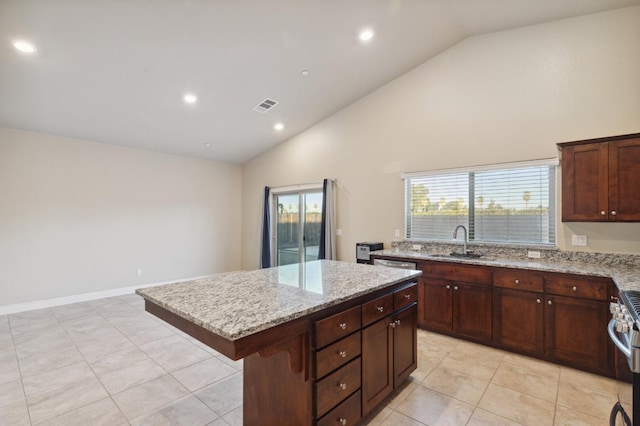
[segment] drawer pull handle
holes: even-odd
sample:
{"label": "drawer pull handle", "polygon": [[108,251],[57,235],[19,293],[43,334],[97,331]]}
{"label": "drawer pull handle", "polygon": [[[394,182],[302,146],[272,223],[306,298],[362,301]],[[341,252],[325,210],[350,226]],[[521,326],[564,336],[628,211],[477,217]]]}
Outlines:
{"label": "drawer pull handle", "polygon": [[577,291],[577,287],[575,286],[573,286],[572,289],[575,293]]}
{"label": "drawer pull handle", "polygon": [[451,289],[451,286],[450,285],[446,285],[446,289]]}
{"label": "drawer pull handle", "polygon": [[384,311],[384,307],[383,306],[379,306],[378,305],[377,310],[382,313]]}
{"label": "drawer pull handle", "polygon": [[454,290],[458,290],[458,286],[454,286]]}
{"label": "drawer pull handle", "polygon": [[340,351],[339,353],[340,357],[345,358],[346,358],[347,355],[346,351]]}
{"label": "drawer pull handle", "polygon": [[345,383],[339,383],[338,385],[342,390],[346,390],[347,386],[347,384]]}
{"label": "drawer pull handle", "polygon": [[344,418],[340,418],[339,421],[339,423],[343,426],[347,425],[347,420]]}
{"label": "drawer pull handle", "polygon": [[617,212],[614,210],[615,211],[611,211],[611,215],[615,216],[616,214],[617,216]]}
{"label": "drawer pull handle", "polygon": [[345,330],[347,328],[347,324],[345,323],[340,323],[339,326],[342,330]]}
{"label": "drawer pull handle", "polygon": [[539,305],[541,303],[541,299],[539,298],[537,298],[536,301]]}
{"label": "drawer pull handle", "polygon": [[548,305],[552,305],[553,304],[551,300],[548,300],[547,304],[548,302]]}
{"label": "drawer pull handle", "polygon": [[515,284],[519,284],[519,279],[515,279]]}
{"label": "drawer pull handle", "polygon": [[412,298],[411,297],[411,295],[409,294],[405,294],[405,298],[408,299]]}
{"label": "drawer pull handle", "polygon": [[604,215],[605,217],[606,213],[605,211],[601,211],[600,213],[603,217]]}

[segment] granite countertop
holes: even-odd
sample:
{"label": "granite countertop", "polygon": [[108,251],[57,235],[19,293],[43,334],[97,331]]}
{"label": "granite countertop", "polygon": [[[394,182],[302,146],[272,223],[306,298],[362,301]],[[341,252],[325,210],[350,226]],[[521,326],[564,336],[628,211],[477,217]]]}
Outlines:
{"label": "granite countertop", "polygon": [[[562,258],[562,254],[556,256],[560,259],[532,261],[507,257],[503,257],[489,254],[485,257],[466,259],[457,258],[439,254],[433,254],[424,251],[404,250],[382,250],[371,252],[371,255],[402,259],[427,260],[498,267],[526,269],[548,272],[554,272],[607,277],[612,278],[617,287],[622,291],[635,290],[640,290],[640,268],[636,265],[612,261],[602,261],[594,254],[592,261],[578,261]],[[585,260],[589,259],[589,255],[583,256]],[[609,259],[616,255],[608,255]]]}
{"label": "granite countertop", "polygon": [[228,340],[233,341],[340,303],[419,276],[422,272],[335,261],[322,260],[258,270],[217,274],[207,278],[135,290],[143,298]]}

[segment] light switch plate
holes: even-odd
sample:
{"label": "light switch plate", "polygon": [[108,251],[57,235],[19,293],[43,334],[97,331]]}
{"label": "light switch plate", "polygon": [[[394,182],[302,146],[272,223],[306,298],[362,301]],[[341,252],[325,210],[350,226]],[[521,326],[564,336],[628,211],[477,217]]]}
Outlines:
{"label": "light switch plate", "polygon": [[395,235],[395,237],[400,237],[400,230],[398,229],[396,229],[394,233]]}
{"label": "light switch plate", "polygon": [[574,235],[576,234],[572,235],[572,245],[575,246],[587,246],[587,236],[585,235]]}
{"label": "light switch plate", "polygon": [[336,236],[342,236],[342,230],[340,229],[336,229]]}

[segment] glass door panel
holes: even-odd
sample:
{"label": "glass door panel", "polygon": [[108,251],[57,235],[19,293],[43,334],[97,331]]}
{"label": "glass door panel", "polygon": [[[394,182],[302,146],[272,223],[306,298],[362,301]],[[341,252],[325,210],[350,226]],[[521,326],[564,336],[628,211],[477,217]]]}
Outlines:
{"label": "glass door panel", "polygon": [[309,261],[318,259],[321,226],[322,196],[322,191],[313,191],[274,195],[274,203],[276,220],[275,225],[276,245],[276,265],[279,266]]}

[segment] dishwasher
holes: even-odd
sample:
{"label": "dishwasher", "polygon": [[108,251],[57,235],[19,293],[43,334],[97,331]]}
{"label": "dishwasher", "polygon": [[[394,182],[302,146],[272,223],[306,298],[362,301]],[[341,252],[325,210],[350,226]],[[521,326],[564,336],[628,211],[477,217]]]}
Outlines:
{"label": "dishwasher", "polygon": [[382,259],[375,258],[373,262],[374,266],[375,265],[385,266],[395,268],[404,269],[417,270],[417,263],[413,262],[402,261],[398,261]]}

